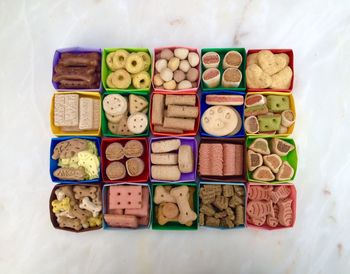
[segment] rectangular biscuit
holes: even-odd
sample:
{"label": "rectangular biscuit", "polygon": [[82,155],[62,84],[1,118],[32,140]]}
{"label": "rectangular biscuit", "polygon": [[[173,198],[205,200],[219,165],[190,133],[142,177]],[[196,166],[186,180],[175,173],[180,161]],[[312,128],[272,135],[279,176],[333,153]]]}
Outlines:
{"label": "rectangular biscuit", "polygon": [[79,112],[78,114],[79,106],[79,95],[77,94],[56,94],[54,98],[54,125],[57,126],[78,126],[79,122]]}
{"label": "rectangular biscuit", "polygon": [[151,123],[155,125],[162,125],[163,123],[164,99],[165,96],[162,94],[154,94],[152,100],[152,119]]}
{"label": "rectangular biscuit", "polygon": [[152,142],[151,147],[153,153],[161,153],[173,151],[178,150],[179,146],[180,148],[181,143],[180,139],[170,139],[168,140],[164,140],[156,141]]}
{"label": "rectangular biscuit", "polygon": [[96,99],[93,99],[93,117],[92,130],[98,130],[100,126],[101,113],[101,109],[100,100]]}
{"label": "rectangular biscuit", "polygon": [[159,180],[172,181],[176,181],[180,179],[181,175],[180,171],[177,165],[152,165],[151,170],[151,177],[154,179]]}
{"label": "rectangular biscuit", "polygon": [[174,118],[169,117],[165,117],[163,126],[167,128],[172,128],[186,130],[190,131],[194,130],[195,124],[195,119]]}
{"label": "rectangular biscuit", "polygon": [[92,98],[88,98],[82,97],[84,98],[80,98],[79,103],[79,129],[84,130],[91,130],[93,126],[93,100]]}
{"label": "rectangular biscuit", "polygon": [[183,130],[179,129],[167,128],[164,127],[159,125],[155,125],[154,127],[154,131],[157,132],[175,133],[181,134],[182,132],[183,134]]}
{"label": "rectangular biscuit", "polygon": [[189,173],[193,172],[194,166],[194,159],[193,150],[191,146],[189,145],[182,145],[179,147],[178,156],[178,161],[179,169],[181,173]]}
{"label": "rectangular biscuit", "polygon": [[195,106],[196,102],[196,95],[166,95],[165,102],[165,104],[166,106],[171,105],[176,105],[191,106]]}
{"label": "rectangular biscuit", "polygon": [[151,153],[151,162],[152,164],[165,165],[174,165],[178,164],[178,154],[176,153],[163,153],[159,154]]}
{"label": "rectangular biscuit", "polygon": [[188,106],[170,105],[169,104],[167,111],[167,117],[187,118],[197,118],[198,116],[198,107]]}
{"label": "rectangular biscuit", "polygon": [[104,214],[104,218],[107,224],[112,227],[118,227],[137,228],[138,226],[138,221],[136,216],[128,215],[120,215]]}
{"label": "rectangular biscuit", "polygon": [[141,208],[137,209],[133,208],[125,209],[125,214],[128,215],[133,215],[139,217],[147,217],[149,213],[149,192],[148,187],[142,187],[142,201]]}
{"label": "rectangular biscuit", "polygon": [[142,202],[142,191],[141,186],[111,186],[109,187],[108,196],[108,208],[111,209],[118,209],[137,208],[141,208]]}

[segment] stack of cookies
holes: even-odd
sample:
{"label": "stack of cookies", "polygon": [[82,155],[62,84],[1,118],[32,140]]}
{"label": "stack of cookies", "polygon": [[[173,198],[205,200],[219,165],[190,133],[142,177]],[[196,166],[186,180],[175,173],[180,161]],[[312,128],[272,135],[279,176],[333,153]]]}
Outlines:
{"label": "stack of cookies", "polygon": [[195,131],[195,126],[196,120],[199,114],[199,111],[197,103],[196,95],[175,95],[155,93],[152,98],[152,106],[151,113],[153,129],[154,133],[166,133],[181,134]]}
{"label": "stack of cookies", "polygon": [[53,120],[54,126],[59,127],[62,131],[67,132],[78,132],[96,130],[100,129],[100,100],[92,97],[79,95],[78,93],[71,93],[67,94],[54,94],[54,115]]}
{"label": "stack of cookies", "polygon": [[182,174],[186,174],[193,173],[195,169],[195,157],[192,145],[186,144],[182,144],[180,139],[166,139],[168,140],[153,141],[151,144],[151,178],[155,180],[162,181],[179,181],[182,175]]}
{"label": "stack of cookies", "polygon": [[110,181],[130,180],[130,177],[134,178],[140,176],[144,172],[145,168],[145,164],[142,158],[145,152],[144,145],[140,141],[136,140],[131,140],[126,142],[124,146],[119,142],[113,142],[109,144],[106,148],[104,153],[106,158],[108,162],[106,166],[105,173],[107,177]]}
{"label": "stack of cookies", "polygon": [[201,226],[219,227],[226,228],[232,228],[236,226],[244,226],[245,208],[245,189],[243,186],[226,184],[225,185],[215,184],[203,184],[200,188],[200,207],[199,222]]}
{"label": "stack of cookies", "polygon": [[108,128],[111,133],[117,135],[125,135],[123,136],[138,135],[144,133],[148,127],[148,103],[147,99],[143,96],[132,94],[127,96],[123,96],[120,94],[109,94],[104,97],[103,102],[103,107],[106,118],[108,122]]}

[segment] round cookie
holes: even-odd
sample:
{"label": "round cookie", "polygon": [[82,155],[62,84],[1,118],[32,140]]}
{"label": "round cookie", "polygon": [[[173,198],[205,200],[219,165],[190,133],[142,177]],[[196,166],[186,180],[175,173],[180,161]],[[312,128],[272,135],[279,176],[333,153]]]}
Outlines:
{"label": "round cookie", "polygon": [[120,114],[116,115],[105,113],[106,117],[107,120],[112,123],[116,123],[120,122],[120,121],[123,117],[126,114]]}
{"label": "round cookie", "polygon": [[118,134],[118,125],[119,127],[118,123],[116,123],[108,122],[108,128],[111,132],[113,134]]}
{"label": "round cookie", "polygon": [[142,58],[144,62],[144,68],[142,68],[146,71],[148,70],[151,64],[151,58],[149,54],[145,52],[138,52],[137,54],[142,57]]}
{"label": "round cookie", "polygon": [[169,219],[173,219],[177,217],[179,214],[179,210],[178,206],[174,203],[166,202],[168,203],[163,203],[162,212],[165,217]]}
{"label": "round cookie", "polygon": [[143,133],[146,129],[148,125],[148,120],[147,116],[143,113],[139,112],[136,112],[128,117],[127,124],[128,129],[133,133],[135,134],[139,134]]}
{"label": "round cookie", "polygon": [[131,83],[131,77],[129,73],[124,69],[119,69],[109,74],[106,81],[108,87],[111,88],[124,89],[129,87]]}
{"label": "round cookie", "polygon": [[117,115],[125,113],[127,110],[127,100],[122,96],[118,94],[108,94],[103,100],[103,108],[105,112],[111,115]]}
{"label": "round cookie", "polygon": [[129,140],[124,146],[124,153],[125,157],[130,158],[143,156],[144,150],[143,146],[141,142],[137,140]]}
{"label": "round cookie", "polygon": [[133,86],[137,89],[142,89],[149,88],[151,83],[151,81],[149,73],[145,71],[143,71],[134,75],[132,79]]}
{"label": "round cookie", "polygon": [[144,62],[143,57],[136,53],[132,53],[127,57],[125,66],[126,70],[130,73],[135,74],[144,70],[145,64],[145,60]]}
{"label": "round cookie", "polygon": [[237,128],[239,127],[238,132],[240,128],[238,125],[242,123],[241,118],[238,112],[233,108],[225,106],[214,106],[209,108],[204,112],[202,116],[201,123],[203,130],[207,133],[216,136],[221,136],[230,135],[237,132]]}
{"label": "round cookie", "polygon": [[106,60],[107,66],[113,71],[123,68],[125,65],[126,59],[129,54],[126,50],[121,49],[116,51],[108,54]]}
{"label": "round cookie", "polygon": [[144,161],[139,158],[131,158],[126,161],[126,166],[127,172],[129,176],[134,177],[141,175],[144,170],[145,166]]}
{"label": "round cookie", "polygon": [[108,145],[105,151],[106,158],[110,161],[120,160],[124,158],[123,146],[120,143],[116,142]]}
{"label": "round cookie", "polygon": [[123,179],[126,175],[126,170],[124,165],[120,162],[116,161],[117,162],[112,162],[108,165],[106,169],[106,173],[107,177],[111,180],[116,180]]}

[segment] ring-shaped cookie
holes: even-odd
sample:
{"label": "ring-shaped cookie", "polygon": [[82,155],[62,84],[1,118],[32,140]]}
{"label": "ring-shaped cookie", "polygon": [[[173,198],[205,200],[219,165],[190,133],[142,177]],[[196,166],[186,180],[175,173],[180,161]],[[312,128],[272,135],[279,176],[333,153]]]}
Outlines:
{"label": "ring-shaped cookie", "polygon": [[126,61],[129,54],[130,53],[125,50],[122,49],[115,51],[112,59],[112,69],[110,70],[116,71],[114,70],[120,69],[125,67]]}
{"label": "ring-shaped cookie", "polygon": [[151,58],[149,54],[145,52],[138,52],[137,54],[141,56],[144,62],[144,68],[143,70],[147,71],[149,68],[151,64]]}
{"label": "ring-shaped cookie", "polygon": [[132,79],[133,86],[137,89],[142,89],[149,88],[151,83],[151,81],[149,73],[145,71],[142,71],[142,72],[135,74]]}
{"label": "ring-shaped cookie", "polygon": [[135,74],[142,71],[144,68],[145,67],[145,63],[143,59],[139,54],[135,53],[130,53],[132,54],[129,54],[126,60],[126,62],[125,67],[128,72],[132,74]]}
{"label": "ring-shaped cookie", "polygon": [[111,73],[107,76],[107,86],[110,88],[125,89],[129,87],[131,83],[131,77],[129,73],[125,70],[123,69],[119,69]]}

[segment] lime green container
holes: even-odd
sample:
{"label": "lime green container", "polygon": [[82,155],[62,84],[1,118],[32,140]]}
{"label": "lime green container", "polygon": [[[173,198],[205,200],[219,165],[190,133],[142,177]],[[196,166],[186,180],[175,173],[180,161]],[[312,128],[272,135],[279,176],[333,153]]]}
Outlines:
{"label": "lime green container", "polygon": [[[296,148],[290,152],[289,152],[287,156],[283,156],[281,157],[282,161],[288,161],[289,164],[293,167],[294,171],[293,177],[289,180],[277,181],[268,182],[254,179],[252,177],[253,172],[248,171],[248,164],[247,167],[247,178],[248,182],[257,182],[261,183],[272,184],[289,183],[294,180],[295,177],[297,172],[298,159],[297,154],[297,148],[293,139],[291,138],[281,137],[277,137],[277,138],[285,141],[291,144]],[[246,140],[246,149],[248,152],[248,149],[251,144],[255,139],[260,138],[266,139],[269,143],[270,138],[271,139],[275,137],[267,136],[248,136]]]}
{"label": "lime green container", "polygon": [[[150,118],[150,105],[148,105],[147,118],[148,116],[148,124],[147,128],[145,132],[141,134],[129,135],[120,135],[114,134],[109,130],[108,125],[108,121],[106,117],[104,110],[102,106],[101,117],[101,123],[102,135],[106,137],[130,138],[133,137],[148,137],[150,132],[149,126]],[[138,92],[132,91],[107,91],[103,94],[102,101],[103,102],[103,101],[104,97],[110,94],[119,94],[128,97],[128,95],[133,94],[145,97],[149,104],[150,104],[150,97],[148,92],[146,91],[140,92],[142,91],[136,91]]]}
{"label": "lime green container", "polygon": [[193,182],[194,183],[153,183],[151,189],[152,187],[152,202],[154,199],[155,187],[160,186],[170,186],[174,187],[181,186],[185,186],[194,187],[195,189],[193,200],[194,206],[194,210],[197,214],[197,218],[190,227],[179,223],[177,222],[169,222],[164,225],[160,225],[157,220],[156,211],[156,204],[152,204],[152,229],[157,230],[197,230],[198,228],[198,220],[199,216],[198,211],[198,188],[197,184]]}
{"label": "lime green container", "polygon": [[[119,91],[124,90],[122,91],[143,92],[148,92],[149,94],[152,84],[152,56],[150,52],[147,48],[105,48],[104,50],[103,48],[102,59],[102,77],[101,77],[104,89],[104,90],[109,91]],[[135,52],[144,52],[148,53],[151,58],[151,64],[149,69],[148,72],[150,76],[150,84],[149,88],[145,89],[137,89],[131,84],[129,88],[125,89],[121,89],[109,88],[106,83],[107,77],[112,71],[109,69],[106,63],[106,59],[108,54],[115,51],[120,49],[124,49],[130,53]]]}
{"label": "lime green container", "polygon": [[[201,51],[201,58],[205,53],[210,52],[215,52],[219,54],[220,58],[220,62],[218,68],[220,72],[220,84],[218,87],[214,88],[210,88],[206,86],[201,77],[201,84],[202,90],[207,91],[225,90],[246,91],[246,77],[245,73],[246,61],[246,52],[245,48],[203,48]],[[221,81],[224,70],[222,66],[225,55],[225,54],[230,51],[236,51],[240,53],[242,57],[242,63],[239,68],[242,74],[242,80],[239,86],[237,87],[232,88],[224,87],[221,85]],[[203,65],[202,61],[201,64],[201,75],[203,75],[203,73],[206,69]]]}

